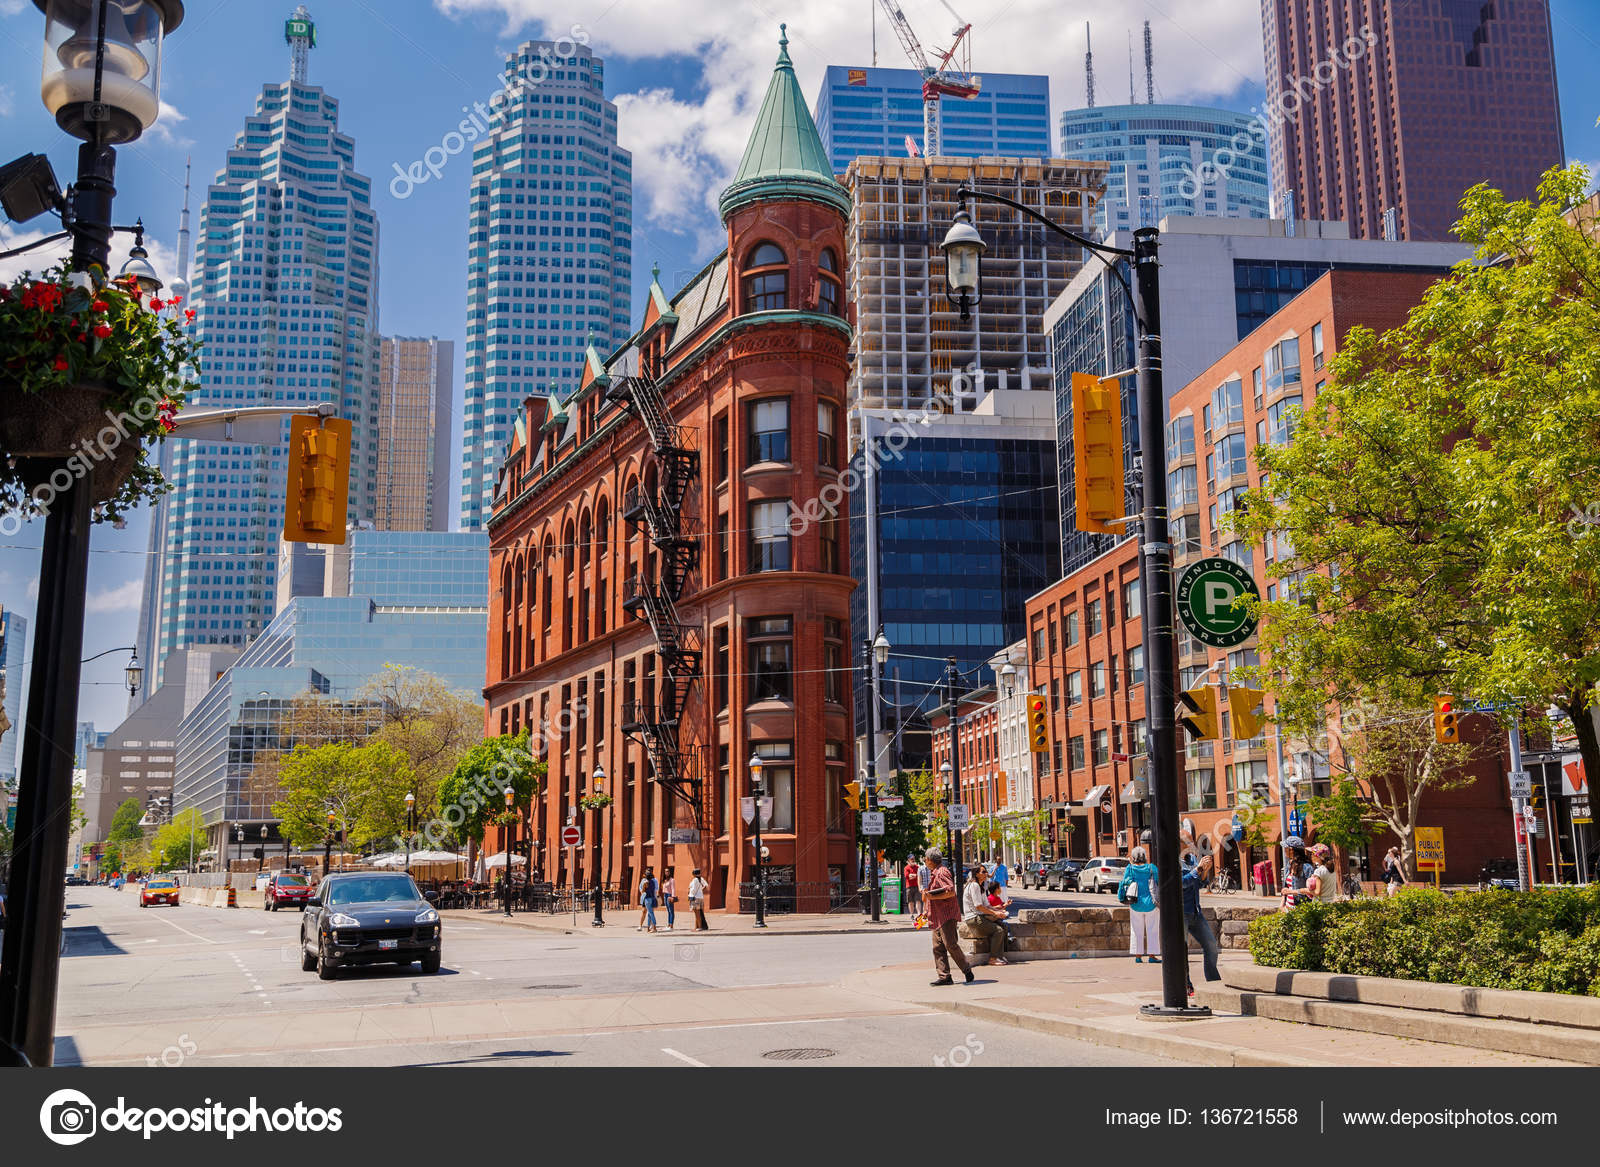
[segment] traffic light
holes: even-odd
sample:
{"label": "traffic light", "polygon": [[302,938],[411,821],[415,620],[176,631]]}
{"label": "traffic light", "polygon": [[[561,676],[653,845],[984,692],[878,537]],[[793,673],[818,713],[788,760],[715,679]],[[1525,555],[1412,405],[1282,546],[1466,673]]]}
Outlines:
{"label": "traffic light", "polygon": [[1030,750],[1034,753],[1043,753],[1049,750],[1049,737],[1045,698],[1036,694],[1027,697],[1027,716]]}
{"label": "traffic light", "polygon": [[1126,515],[1120,383],[1115,379],[1100,379],[1090,374],[1073,373],[1071,377],[1072,411],[1072,432],[1075,483],[1076,527],[1079,531],[1118,535],[1120,528],[1108,522]]}
{"label": "traffic light", "polygon": [[1446,695],[1436,695],[1433,699],[1433,716],[1436,741],[1444,744],[1459,742],[1459,731],[1457,723],[1457,715],[1453,697]]}
{"label": "traffic light", "polygon": [[1179,715],[1179,725],[1195,740],[1216,739],[1219,735],[1218,699],[1216,691],[1208,685],[1203,684],[1183,692],[1178,696],[1184,712]]}
{"label": "traffic light", "polygon": [[284,526],[284,538],[289,541],[328,544],[344,544],[350,471],[350,447],[353,425],[349,419],[298,415],[291,418]]}
{"label": "traffic light", "polygon": [[1265,720],[1263,705],[1265,690],[1239,687],[1228,687],[1228,704],[1232,719],[1234,740],[1245,741],[1255,738],[1261,733]]}
{"label": "traffic light", "polygon": [[844,801],[854,810],[859,810],[861,803],[861,788],[859,782],[853,781],[844,784]]}

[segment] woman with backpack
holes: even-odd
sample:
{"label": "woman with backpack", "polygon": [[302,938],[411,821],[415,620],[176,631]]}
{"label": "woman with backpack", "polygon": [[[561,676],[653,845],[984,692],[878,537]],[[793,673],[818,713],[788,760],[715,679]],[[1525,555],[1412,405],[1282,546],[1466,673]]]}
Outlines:
{"label": "woman with backpack", "polygon": [[1124,868],[1118,889],[1118,899],[1127,903],[1129,910],[1130,951],[1138,964],[1147,956],[1151,964],[1160,963],[1160,940],[1154,892],[1158,869],[1147,861],[1147,853],[1144,846],[1135,846],[1130,853],[1130,864]]}
{"label": "woman with backpack", "polygon": [[638,887],[641,909],[640,925],[636,929],[653,933],[657,931],[655,909],[658,884],[651,867],[647,866]]}

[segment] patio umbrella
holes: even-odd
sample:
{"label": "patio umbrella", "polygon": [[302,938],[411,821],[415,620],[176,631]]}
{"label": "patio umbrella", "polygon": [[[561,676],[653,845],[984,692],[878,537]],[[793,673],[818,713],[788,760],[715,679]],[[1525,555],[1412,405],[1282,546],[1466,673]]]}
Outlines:
{"label": "patio umbrella", "polygon": [[[506,861],[504,851],[487,857],[482,862],[483,867],[491,870],[503,868]],[[522,856],[513,854],[511,860],[513,866],[526,865],[526,859]]]}
{"label": "patio umbrella", "polygon": [[465,856],[453,853],[431,850],[411,852],[411,865],[453,864],[465,863]]}

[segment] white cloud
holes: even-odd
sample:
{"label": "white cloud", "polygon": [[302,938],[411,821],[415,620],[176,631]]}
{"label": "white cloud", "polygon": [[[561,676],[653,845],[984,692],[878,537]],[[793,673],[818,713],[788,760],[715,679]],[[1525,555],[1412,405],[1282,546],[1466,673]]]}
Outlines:
{"label": "white cloud", "polygon": [[[0,261],[0,281],[10,282],[23,271],[37,272],[67,259],[71,250],[71,239],[64,240],[25,254]],[[145,247],[158,274],[165,280],[170,280],[177,271],[176,251],[147,232],[145,236]],[[15,249],[56,233],[60,228],[54,221],[41,218],[33,222],[50,224],[17,232],[0,232],[0,251]],[[114,274],[125,261],[134,241],[131,235],[119,232],[113,237],[111,267]]]}
{"label": "white cloud", "polygon": [[20,14],[26,8],[30,7],[25,0],[0,0],[0,17],[6,17]]}
{"label": "white cloud", "polygon": [[175,128],[187,120],[187,116],[163,99],[159,104],[159,113],[157,121],[147,130],[141,140],[159,142],[169,145],[181,147],[192,145],[194,140],[177,133]]}
{"label": "white cloud", "polygon": [[10,85],[0,85],[0,117],[8,117],[14,112],[14,96]]}
{"label": "white cloud", "polygon": [[91,614],[102,614],[120,612],[137,612],[142,602],[143,586],[142,579],[134,578],[115,586],[96,591],[91,591],[87,599],[86,611]]}
{"label": "white cloud", "polygon": [[36,575],[29,580],[26,590],[27,597],[30,601],[37,602],[39,589],[39,577]]}
{"label": "white cloud", "polygon": [[[644,220],[679,227],[686,212],[710,205],[736,167],[775,59],[778,17],[759,4],[701,4],[688,17],[682,7],[651,0],[619,0],[583,26],[596,53],[607,58],[694,57],[700,62],[700,83],[692,94],[655,89],[616,96],[622,145],[634,152],[635,185]],[[1083,103],[1084,20],[1092,20],[1095,43],[1101,45],[1099,99],[1104,105],[1121,101],[1120,78],[1129,31],[1142,44],[1140,23],[1147,14],[1152,19],[1159,101],[1211,101],[1262,79],[1259,10],[1236,0],[1186,0],[1179,17],[1161,13],[1154,3],[1125,13],[1095,0],[1013,0],[993,12],[969,13],[974,71],[1048,74],[1053,94],[1051,137],[1055,140],[1058,112]],[[814,101],[825,66],[871,64],[870,4],[857,0],[811,0],[788,29],[791,53],[807,101]],[[573,16],[570,0],[434,0],[437,8],[451,17],[499,16],[505,36],[551,39],[571,34]],[[905,0],[906,15],[926,48],[947,47],[951,38],[951,14],[935,0]],[[883,67],[910,67],[899,42],[880,9],[876,10],[878,62]]]}

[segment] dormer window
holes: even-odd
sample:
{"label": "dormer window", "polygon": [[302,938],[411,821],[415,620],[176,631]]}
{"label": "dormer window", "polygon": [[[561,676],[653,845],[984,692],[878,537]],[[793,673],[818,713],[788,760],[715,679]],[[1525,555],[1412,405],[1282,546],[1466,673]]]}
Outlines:
{"label": "dormer window", "polygon": [[837,260],[833,249],[824,249],[819,258],[818,291],[818,311],[830,315],[840,316],[840,307],[842,296]]}
{"label": "dormer window", "polygon": [[742,291],[745,312],[780,310],[788,308],[788,261],[783,251],[770,241],[758,245],[749,253],[744,268]]}

